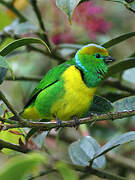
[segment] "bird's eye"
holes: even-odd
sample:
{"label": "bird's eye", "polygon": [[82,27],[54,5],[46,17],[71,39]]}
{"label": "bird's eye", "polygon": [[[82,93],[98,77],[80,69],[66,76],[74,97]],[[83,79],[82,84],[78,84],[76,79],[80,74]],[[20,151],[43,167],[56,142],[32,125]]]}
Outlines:
{"label": "bird's eye", "polygon": [[96,58],[100,58],[101,57],[100,54],[96,54]]}

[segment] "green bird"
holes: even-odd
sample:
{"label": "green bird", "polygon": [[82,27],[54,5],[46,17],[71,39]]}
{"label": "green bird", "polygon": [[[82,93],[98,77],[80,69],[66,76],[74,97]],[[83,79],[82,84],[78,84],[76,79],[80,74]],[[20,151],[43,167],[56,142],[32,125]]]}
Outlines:
{"label": "green bird", "polygon": [[95,93],[98,85],[100,83],[108,69],[107,64],[115,60],[109,55],[107,50],[103,47],[99,45],[93,44],[88,44],[77,51],[74,58],[50,70],[45,76],[39,83],[32,93],[29,101],[21,114],[22,117],[26,119],[34,120],[47,119],[48,121],[54,119],[62,121],[62,120],[66,121],[74,118],[74,117],[79,118],[83,117],[91,106],[93,99]]}

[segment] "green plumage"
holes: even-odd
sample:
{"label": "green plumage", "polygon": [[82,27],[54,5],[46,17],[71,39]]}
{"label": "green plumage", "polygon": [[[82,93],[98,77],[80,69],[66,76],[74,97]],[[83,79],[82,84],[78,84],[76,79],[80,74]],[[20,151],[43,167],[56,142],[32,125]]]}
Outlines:
{"label": "green plumage", "polygon": [[[22,116],[27,119],[40,119],[45,118],[47,119],[58,118],[61,120],[66,120],[70,119],[74,116],[80,117],[87,111],[90,106],[97,86],[102,79],[104,75],[107,71],[107,57],[110,61],[113,59],[109,58],[108,53],[106,49],[100,46],[94,44],[90,44],[85,46],[79,50],[76,54],[75,58],[60,65],[50,70],[46,75],[40,82],[33,92],[29,101],[25,107]],[[106,62],[104,61],[106,57]]]}

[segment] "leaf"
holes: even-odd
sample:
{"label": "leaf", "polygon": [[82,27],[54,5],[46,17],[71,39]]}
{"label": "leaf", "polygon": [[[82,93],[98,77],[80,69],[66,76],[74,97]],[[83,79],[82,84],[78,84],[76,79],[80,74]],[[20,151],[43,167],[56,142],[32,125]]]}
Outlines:
{"label": "leaf", "polygon": [[7,72],[7,69],[5,68],[0,67],[0,84],[3,82]]}
{"label": "leaf", "polygon": [[133,0],[133,1],[128,3],[126,2],[125,6],[127,6],[125,7],[135,13],[135,1]]}
{"label": "leaf", "polygon": [[61,9],[67,16],[70,22],[71,22],[72,15],[74,10],[81,0],[56,0],[56,3],[57,7]]}
{"label": "leaf", "polygon": [[110,0],[112,1],[124,4],[126,8],[132,11],[133,12],[135,12],[135,1],[134,0],[130,1],[132,0],[129,0],[129,2],[126,0]]}
{"label": "leaf", "polygon": [[74,171],[69,167],[71,166],[69,166],[65,163],[62,161],[58,161],[55,165],[55,167],[59,172],[61,175],[63,180],[69,180],[70,177],[70,180],[78,180],[79,179],[75,171]]}
{"label": "leaf", "polygon": [[133,58],[128,58],[124,60],[122,60],[111,65],[109,68],[107,75],[104,77],[108,77],[116,74],[119,73],[123,72],[125,70],[135,67],[135,57],[131,57]]}
{"label": "leaf", "polygon": [[129,69],[123,72],[122,74],[122,78],[127,81],[131,83],[135,83],[135,79],[133,78],[135,75],[135,67],[130,69]]}
{"label": "leaf", "polygon": [[[69,154],[71,159],[74,164],[84,166],[89,166],[90,164],[90,162],[89,161],[93,159],[100,148],[100,146],[97,142],[96,140],[89,136],[84,136],[86,137],[83,137],[79,140],[73,143],[69,146]],[[102,156],[101,157],[94,160],[92,166],[94,168],[103,168],[105,165],[105,158],[106,157]]]}
{"label": "leaf", "polygon": [[0,20],[1,18],[0,27],[0,31],[2,31],[4,27],[11,23],[12,22],[12,18],[9,17],[8,14],[1,10],[0,13]]}
{"label": "leaf", "polygon": [[97,157],[98,157],[104,154],[114,148],[125,143],[127,143],[135,140],[135,132],[133,131],[129,132],[123,134],[118,137],[116,137],[112,139],[108,142],[102,147],[100,149],[96,156]]}
{"label": "leaf", "polygon": [[17,48],[22,47],[20,46],[28,45],[34,43],[42,44],[43,45],[50,51],[49,48],[45,42],[40,39],[36,38],[21,38],[23,39],[19,39],[12,42],[5,47],[0,51],[0,55],[3,56],[5,56]]}
{"label": "leaf", "polygon": [[[19,145],[19,140],[21,137],[21,141],[24,142],[25,142],[25,137],[24,139],[25,133],[25,131],[21,128],[15,128],[5,131],[1,130],[3,131],[0,131],[0,139],[1,139],[10,143],[16,144]],[[1,151],[5,154],[9,154],[15,151],[7,148],[3,148]],[[18,134],[13,133],[13,131],[16,132],[18,132]]]}
{"label": "leaf", "polygon": [[131,97],[127,97],[114,102],[113,105],[115,108],[117,112],[127,111],[132,110],[130,111],[135,110],[135,96],[129,96]]}
{"label": "leaf", "polygon": [[44,163],[45,159],[45,158],[42,154],[36,153],[31,153],[31,154],[20,156],[15,157],[11,159],[7,162],[3,168],[1,168],[0,175],[0,179],[11,180],[11,178],[12,176],[12,179],[17,180],[24,180],[26,179],[26,175],[35,167],[39,164],[42,163]]}
{"label": "leaf", "polygon": [[32,138],[32,141],[39,147],[37,148],[41,148],[44,144],[45,143],[45,139],[48,133],[48,131],[45,131],[39,134],[35,137]]}
{"label": "leaf", "polygon": [[1,56],[0,57],[0,67],[3,68],[7,69],[11,69],[8,64],[5,58]]}
{"label": "leaf", "polygon": [[1,56],[0,57],[0,85],[2,83],[6,75],[8,68],[11,72],[12,71],[7,62],[5,58]]}
{"label": "leaf", "polygon": [[101,45],[104,46],[102,47],[109,48],[122,42],[134,36],[135,36],[135,32],[128,32],[130,33],[126,33],[115,38],[114,38],[107,42]]}
{"label": "leaf", "polygon": [[100,96],[95,95],[93,101],[92,105],[89,110],[90,113],[103,114],[108,112],[112,112],[114,109],[111,102],[108,100]]}

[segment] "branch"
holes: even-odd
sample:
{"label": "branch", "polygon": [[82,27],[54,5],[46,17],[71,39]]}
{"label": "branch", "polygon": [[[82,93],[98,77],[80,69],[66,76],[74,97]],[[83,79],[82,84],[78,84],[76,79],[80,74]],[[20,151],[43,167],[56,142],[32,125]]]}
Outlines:
{"label": "branch", "polygon": [[[135,115],[135,110],[131,110],[131,111],[114,112],[113,114],[112,112],[105,114],[97,115],[93,115],[90,117],[79,119],[80,124],[92,124],[98,121],[108,120],[112,120],[121,119],[126,117],[130,117],[134,115]],[[22,124],[19,123],[10,125],[6,125],[6,129],[22,127],[22,128],[24,127],[35,128],[33,127],[40,128],[45,131],[52,130],[50,129],[57,128],[58,126],[56,122],[49,122],[50,121],[49,119],[48,122],[36,122],[35,122],[24,120]],[[75,123],[74,120],[70,120],[72,121],[62,121],[60,127],[75,127]],[[48,121],[46,120],[46,119],[42,119],[42,121]],[[37,121],[39,121],[38,119]]]}
{"label": "branch", "polygon": [[22,16],[24,15],[19,12],[21,11],[18,11],[18,9],[14,7],[13,3],[11,2],[12,3],[8,2],[4,1],[5,0],[0,0],[1,5],[2,4],[9,9],[18,17],[19,17],[20,21],[23,22],[27,21],[27,18],[24,16]]}
{"label": "branch", "polygon": [[[51,53],[46,52],[40,48],[34,47],[36,46],[28,45],[26,46],[28,51],[35,51],[40,53],[48,57],[53,58],[57,60],[61,63],[66,61],[64,58],[59,55],[57,54],[59,53],[53,50],[52,51]],[[18,39],[22,38],[22,37],[15,34],[13,34],[2,32],[1,34],[0,32],[0,36],[3,40],[3,37],[5,39],[9,37],[16,39]]]}
{"label": "branch", "polygon": [[0,139],[0,149],[5,148],[11,149],[19,152],[26,153],[30,152],[31,150],[18,145],[10,143],[6,141],[4,141]]}
{"label": "branch", "polygon": [[131,171],[135,172],[135,161],[126,157],[123,157],[123,156],[116,153],[111,153],[111,152],[106,155],[107,160],[108,160],[115,165],[116,165],[122,168],[125,168]]}
{"label": "branch", "polygon": [[120,90],[129,92],[133,94],[135,94],[135,89],[131,87],[128,87],[124,85],[119,81],[113,78],[110,79],[105,81],[102,83],[102,84],[106,86],[110,86],[120,89]]}
{"label": "branch", "polygon": [[6,105],[9,109],[18,119],[20,123],[23,123],[23,119],[22,118],[18,113],[9,102],[2,92],[1,90],[0,93],[0,98]]}
{"label": "branch", "polygon": [[98,169],[94,169],[89,167],[83,167],[75,165],[70,165],[71,167],[77,171],[80,171],[85,173],[89,173],[91,175],[92,174],[97,176],[103,178],[111,180],[127,180],[125,178],[111,173],[110,172]]}
{"label": "branch", "polygon": [[45,32],[46,32],[46,31],[42,18],[40,11],[37,4],[37,0],[30,0],[31,4],[36,15],[40,26],[44,33],[41,35],[40,36],[46,43],[51,50],[51,46],[48,38]]}
{"label": "branch", "polygon": [[30,76],[26,77],[24,76],[14,77],[14,80],[12,76],[8,76],[4,79],[10,81],[35,81],[39,82],[43,77],[39,76],[35,76],[34,78],[34,76]]}

